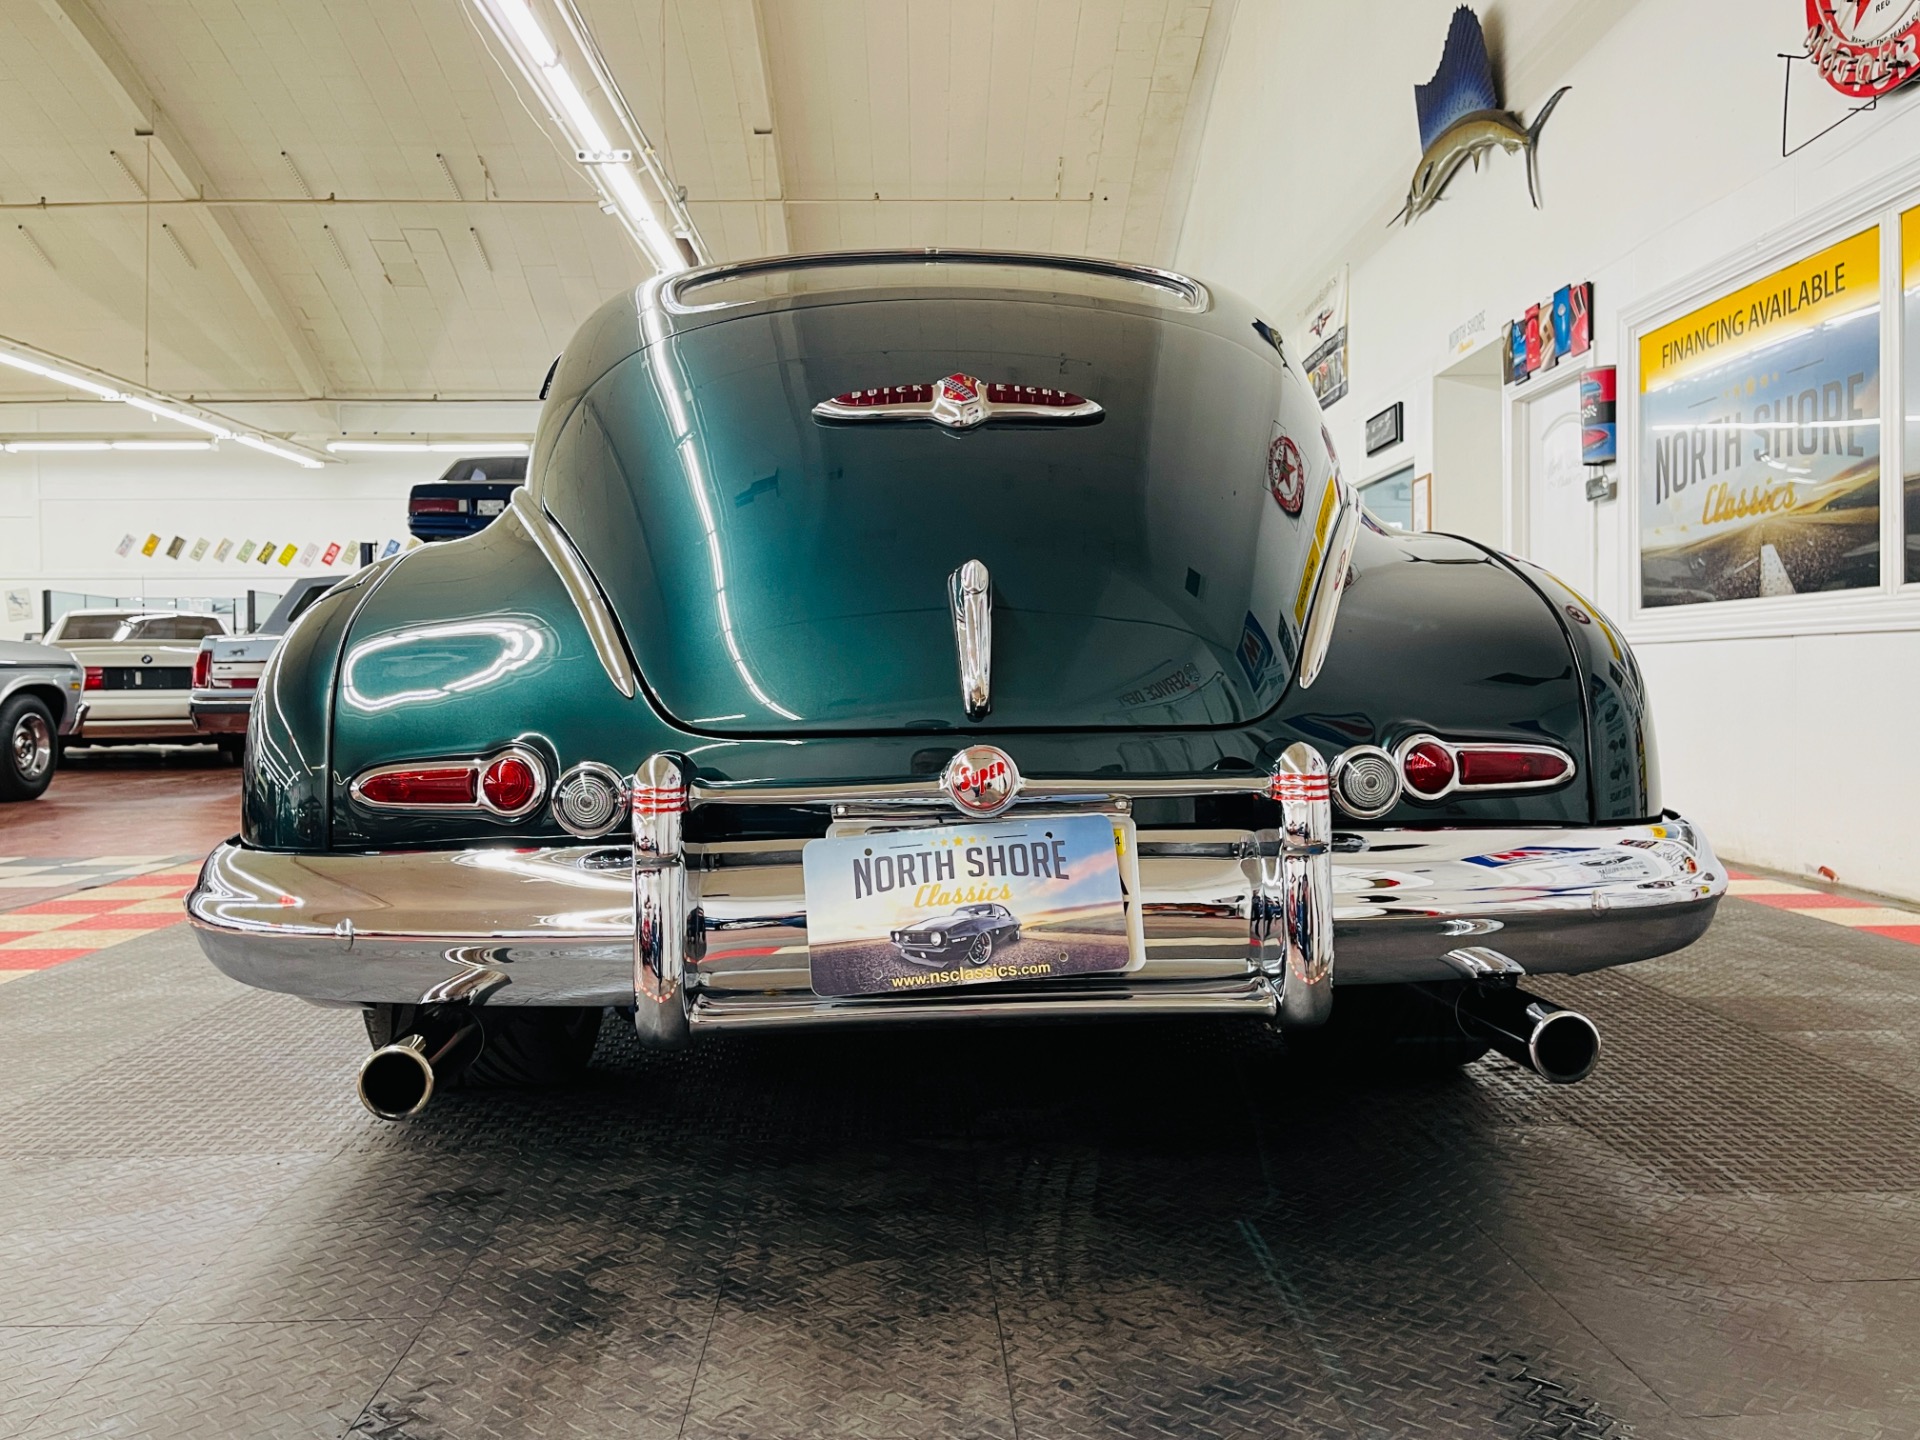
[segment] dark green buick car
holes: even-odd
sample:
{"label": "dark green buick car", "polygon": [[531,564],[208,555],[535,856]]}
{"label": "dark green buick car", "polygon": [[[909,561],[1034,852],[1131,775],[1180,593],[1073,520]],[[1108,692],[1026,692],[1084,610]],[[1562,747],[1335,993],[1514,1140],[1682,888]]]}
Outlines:
{"label": "dark green buick car", "polygon": [[[376,1047],[359,1085],[376,1114],[411,1115],[448,1079],[540,1082],[580,1067],[609,1008],[659,1046],[722,1030],[847,1024],[1224,1015],[1270,1017],[1310,1050],[1468,1060],[1493,1045],[1553,1081],[1581,1079],[1599,1053],[1591,1022],[1527,993],[1526,976],[1615,965],[1676,950],[1704,932],[1727,882],[1703,835],[1663,807],[1643,679],[1619,633],[1592,605],[1534,567],[1462,538],[1388,533],[1363,512],[1278,334],[1245,302],[1175,273],[1060,257],[917,251],[783,258],[663,276],[604,305],[567,348],[543,409],[525,486],[483,534],[398,555],[342,583],[298,621],[263,676],[248,738],[242,833],[210,856],[188,907],[212,962],[245,983],[365,1011]],[[982,904],[1013,917],[1002,944],[906,958],[890,937]]]}

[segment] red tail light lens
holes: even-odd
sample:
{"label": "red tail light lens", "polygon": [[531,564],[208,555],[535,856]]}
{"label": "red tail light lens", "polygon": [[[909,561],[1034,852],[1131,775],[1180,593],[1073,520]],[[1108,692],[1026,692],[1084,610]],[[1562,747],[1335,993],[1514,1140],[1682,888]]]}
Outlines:
{"label": "red tail light lens", "polygon": [[1402,759],[1401,766],[1406,787],[1421,796],[1438,796],[1448,788],[1455,776],[1455,765],[1452,753],[1437,741],[1423,741],[1408,750]]}
{"label": "red tail light lens", "polygon": [[1460,784],[1464,787],[1534,785],[1552,782],[1564,778],[1571,770],[1570,760],[1550,751],[1532,750],[1510,750],[1489,748],[1463,748],[1459,757]]}
{"label": "red tail light lens", "polygon": [[458,497],[431,497],[413,496],[409,502],[409,513],[416,515],[420,514],[461,513],[466,509],[466,502]]}
{"label": "red tail light lens", "polygon": [[104,688],[104,668],[96,666],[85,666],[84,685],[85,690],[96,690]]}
{"label": "red tail light lens", "polygon": [[528,761],[517,755],[509,754],[496,759],[487,766],[480,780],[481,791],[490,807],[500,812],[513,813],[523,810],[537,798],[541,779]]}
{"label": "red tail light lens", "polygon": [[196,655],[192,671],[191,684],[194,689],[203,689],[209,687],[211,675],[211,651],[202,648]]}
{"label": "red tail light lens", "polygon": [[363,780],[358,787],[359,797],[373,804],[400,806],[438,806],[442,805],[473,806],[476,802],[476,777],[472,766],[456,766],[385,770]]}
{"label": "red tail light lens", "polygon": [[222,682],[228,688],[239,690],[253,690],[257,688],[258,682],[258,677],[234,677]]}

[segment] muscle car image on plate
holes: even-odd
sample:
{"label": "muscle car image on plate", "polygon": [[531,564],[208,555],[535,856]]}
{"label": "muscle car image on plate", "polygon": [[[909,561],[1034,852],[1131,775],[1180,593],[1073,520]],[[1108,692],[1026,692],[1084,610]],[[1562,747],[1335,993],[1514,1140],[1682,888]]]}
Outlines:
{"label": "muscle car image on plate", "polygon": [[[247,741],[241,833],[209,856],[188,907],[207,956],[242,982],[363,1012],[374,1048],[357,1081],[374,1114],[408,1117],[445,1084],[552,1083],[582,1069],[608,1016],[662,1047],[725,1031],[930,1022],[1258,1017],[1284,1028],[1289,1046],[1379,1065],[1458,1065],[1494,1047],[1553,1082],[1583,1078],[1600,1052],[1593,1023],[1534,994],[1532,978],[1645,960],[1702,935],[1728,883],[1703,834],[1665,807],[1643,676],[1619,631],[1590,603],[1538,568],[1462,538],[1385,532],[1342,478],[1313,397],[1267,321],[1244,301],[1183,275],[1077,258],[915,251],[786,257],[664,275],[605,304],[566,347],[543,406],[524,485],[485,532],[393,556],[344,580],[296,622],[262,674]],[[1097,831],[1123,881],[1124,965],[883,988],[829,973],[848,846],[1034,830]],[[1002,903],[1023,923],[1007,962],[1041,937],[1014,899],[928,894],[926,911],[882,918],[870,937],[900,964],[890,931],[972,904]],[[1277,438],[1292,442],[1301,470],[1276,496],[1268,462]]]}
{"label": "muscle car image on plate", "polygon": [[946,964],[958,955],[971,965],[985,965],[999,947],[1018,943],[1020,936],[1019,922],[1002,904],[992,903],[963,906],[947,915],[923,920],[891,932],[892,943],[903,956],[916,962]]}

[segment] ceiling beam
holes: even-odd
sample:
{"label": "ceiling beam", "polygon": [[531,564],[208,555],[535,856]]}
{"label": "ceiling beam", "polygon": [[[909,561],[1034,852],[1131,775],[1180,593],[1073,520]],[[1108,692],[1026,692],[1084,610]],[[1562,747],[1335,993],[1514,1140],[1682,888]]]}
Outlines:
{"label": "ceiling beam", "polygon": [[[152,156],[182,195],[210,201],[208,173],[158,104],[134,65],[87,0],[41,0],[42,7],[69,39],[138,133],[151,135]],[[312,342],[237,220],[212,201],[206,213],[211,242],[257,310],[268,333],[306,395],[318,397],[326,392],[325,370]]]}

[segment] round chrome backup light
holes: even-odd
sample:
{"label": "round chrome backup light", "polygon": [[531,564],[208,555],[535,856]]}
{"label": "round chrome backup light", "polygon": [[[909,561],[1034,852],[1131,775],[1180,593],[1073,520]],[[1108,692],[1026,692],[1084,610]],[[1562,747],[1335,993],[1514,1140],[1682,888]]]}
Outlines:
{"label": "round chrome backup light", "polygon": [[621,822],[627,805],[628,789],[626,780],[610,766],[596,762],[584,762],[566,770],[555,789],[552,808],[560,824],[571,833],[582,838],[597,838],[607,834]]}
{"label": "round chrome backup light", "polygon": [[1401,779],[1398,767],[1388,752],[1376,746],[1363,745],[1348,749],[1334,761],[1330,774],[1333,793],[1344,811],[1359,819],[1378,818],[1392,809],[1400,797]]}

